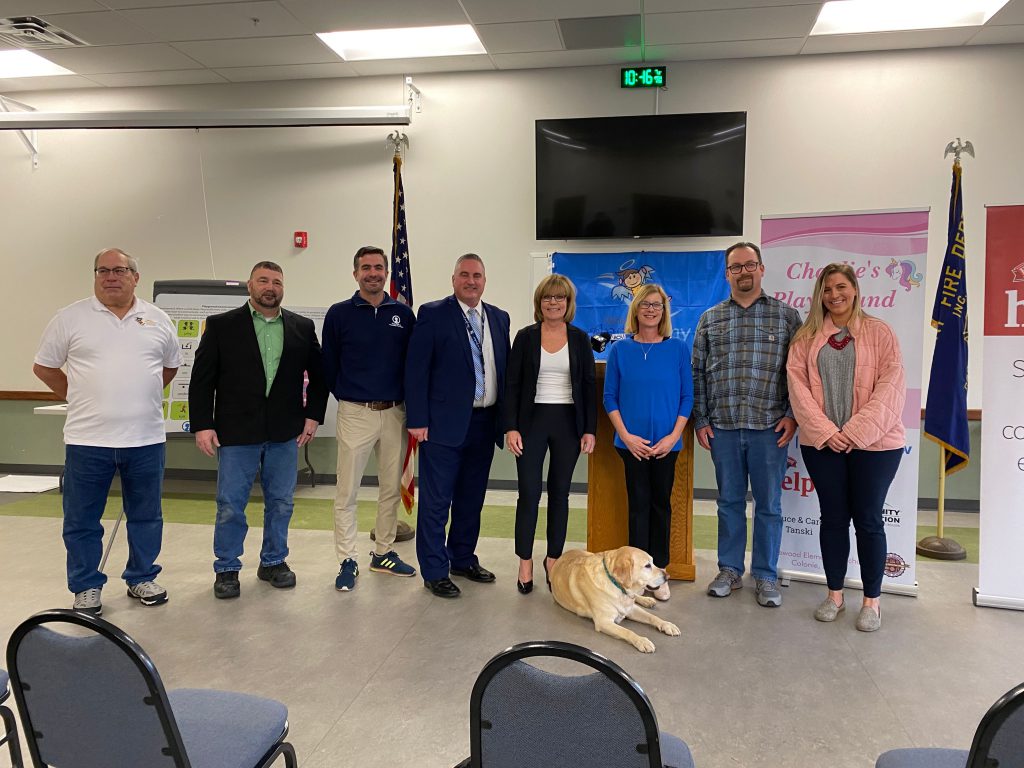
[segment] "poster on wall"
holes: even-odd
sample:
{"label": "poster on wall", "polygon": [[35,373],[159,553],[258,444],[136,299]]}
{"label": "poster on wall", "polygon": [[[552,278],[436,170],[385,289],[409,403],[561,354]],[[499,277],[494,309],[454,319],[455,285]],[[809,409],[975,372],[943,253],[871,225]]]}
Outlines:
{"label": "poster on wall", "polygon": [[[240,307],[248,298],[243,295],[221,295],[161,293],[155,297],[155,303],[168,314],[175,326],[183,361],[174,378],[164,390],[164,409],[165,431],[170,434],[189,432],[188,394],[194,356],[205,328],[206,317]],[[313,320],[318,340],[322,338],[322,330],[326,309],[311,307],[295,307],[288,305],[289,310]],[[329,399],[324,423],[318,427],[317,437],[334,437],[337,403],[332,395]]]}
{"label": "poster on wall", "polygon": [[[768,294],[794,306],[805,318],[809,309],[815,281],[822,268],[834,261],[849,264],[857,274],[864,311],[887,322],[897,332],[904,362],[907,390],[903,419],[907,441],[900,467],[887,495],[883,511],[887,540],[887,557],[882,591],[916,594],[916,571],[915,566],[920,430],[925,267],[927,259],[928,210],[838,213],[763,218],[761,239],[765,273],[763,288]],[[782,495],[784,525],[779,566],[782,577],[824,582],[818,531],[820,516],[817,497],[799,449],[798,436],[790,444]],[[851,525],[851,549],[847,584],[860,587],[859,563],[853,530]]]}
{"label": "poster on wall", "polygon": [[1024,400],[1024,253],[1019,246],[1024,240],[1024,205],[987,207],[983,382],[984,416],[981,429],[982,452],[980,501],[982,512],[979,536],[979,585],[974,591],[975,605],[1024,610],[1024,570],[1020,565],[1020,554],[1024,539],[1024,517],[1021,513],[1021,500],[1024,496],[1024,421],[1021,404]]}
{"label": "poster on wall", "polygon": [[[572,280],[577,289],[577,309],[573,323],[593,337],[605,334],[608,341],[614,342],[624,337],[624,326],[629,305],[637,291],[650,282],[660,285],[670,298],[672,335],[681,339],[692,349],[692,335],[701,314],[709,307],[729,297],[729,286],[725,276],[723,251],[686,252],[653,252],[642,251],[618,253],[567,253],[557,252],[552,255],[552,271]],[[606,359],[608,347],[594,355],[597,360]]]}

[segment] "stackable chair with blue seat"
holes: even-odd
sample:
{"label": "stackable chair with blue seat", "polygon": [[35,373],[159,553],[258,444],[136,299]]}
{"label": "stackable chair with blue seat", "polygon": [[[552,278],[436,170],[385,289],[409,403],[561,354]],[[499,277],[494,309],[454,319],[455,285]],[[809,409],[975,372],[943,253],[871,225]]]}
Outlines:
{"label": "stackable chair with blue seat", "polygon": [[9,680],[8,672],[0,668],[0,720],[3,724],[3,730],[0,736],[0,746],[7,744],[10,755],[12,768],[23,768],[20,745],[18,737],[16,722],[13,713],[4,703],[10,697]]}
{"label": "stackable chair with blue seat", "polygon": [[[520,643],[498,654],[485,665],[473,687],[470,703],[470,728],[471,756],[455,768],[536,768],[556,765],[560,768],[694,768],[690,750],[681,739],[659,731],[654,709],[644,691],[620,666],[582,646],[553,641]],[[554,674],[527,661],[555,657],[576,662],[583,674]]]}
{"label": "stackable chair with blue seat", "polygon": [[979,724],[970,751],[953,749],[931,748],[909,748],[892,750],[882,754],[875,763],[876,768],[1024,768],[1024,682],[1001,697],[986,713]]}
{"label": "stackable chair with blue seat", "polygon": [[100,617],[68,610],[51,610],[33,616],[16,628],[7,647],[8,668],[33,766],[73,768],[267,768],[283,757],[287,768],[298,766],[293,748],[285,739],[288,731],[287,710],[283,703],[244,694],[213,690],[185,689],[166,691],[150,657],[129,635]]}

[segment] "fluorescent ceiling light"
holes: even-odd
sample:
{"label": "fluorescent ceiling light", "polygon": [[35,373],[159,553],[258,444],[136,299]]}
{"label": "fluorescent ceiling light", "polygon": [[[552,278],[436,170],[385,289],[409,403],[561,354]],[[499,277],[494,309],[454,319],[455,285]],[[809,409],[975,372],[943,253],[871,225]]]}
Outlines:
{"label": "fluorescent ceiling light", "polygon": [[8,51],[0,51],[0,78],[13,78],[64,75],[74,75],[75,73],[29,51],[17,49]]}
{"label": "fluorescent ceiling light", "polygon": [[316,34],[321,40],[347,61],[387,59],[405,59],[442,56],[481,54],[486,51],[471,25],[440,26],[329,32]]}
{"label": "fluorescent ceiling light", "polygon": [[810,34],[815,35],[870,33],[890,31],[947,28],[983,25],[1006,4],[1008,0],[832,0],[825,3]]}

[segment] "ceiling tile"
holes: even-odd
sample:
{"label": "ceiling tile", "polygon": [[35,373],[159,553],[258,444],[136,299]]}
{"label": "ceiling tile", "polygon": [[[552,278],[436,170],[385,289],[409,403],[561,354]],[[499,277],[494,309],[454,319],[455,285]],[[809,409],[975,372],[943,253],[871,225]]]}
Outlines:
{"label": "ceiling tile", "polygon": [[977,27],[890,32],[848,35],[820,35],[808,37],[800,53],[807,54],[887,50],[958,46],[963,44],[978,31]]}
{"label": "ceiling tile", "polygon": [[808,34],[817,16],[818,7],[809,5],[797,5],[780,8],[769,8],[661,14],[649,14],[646,21],[646,41],[648,45],[710,42],[801,37]]}
{"label": "ceiling tile", "polygon": [[763,40],[737,41],[672,45],[646,46],[646,61],[659,63],[677,61],[748,58],[794,55],[799,53],[804,41],[804,37]]}
{"label": "ceiling tile", "polygon": [[466,24],[469,20],[457,0],[374,0],[370,2],[340,2],[336,0],[278,0],[281,4],[313,31],[318,32],[365,29]]}
{"label": "ceiling tile", "polygon": [[616,65],[627,66],[641,63],[642,57],[641,48],[630,48],[563,51],[528,53],[497,54],[493,57],[499,69],[503,70],[557,67],[574,67],[604,65]]}
{"label": "ceiling tile", "polygon": [[556,21],[543,21],[477,25],[476,30],[487,52],[492,54],[501,53],[561,50],[563,48]]}
{"label": "ceiling tile", "polygon": [[94,74],[89,78],[105,86],[118,87],[164,86],[168,85],[222,83],[227,79],[210,70],[198,69],[196,70],[183,70],[129,73]]}
{"label": "ceiling tile", "polygon": [[461,0],[474,24],[548,20],[555,19],[635,14],[641,11],[641,0],[518,0],[514,2],[507,0]]}
{"label": "ceiling tile", "polygon": [[202,65],[164,43],[133,45],[46,50],[37,52],[43,57],[79,74],[152,71],[159,70],[176,70],[202,68]]}
{"label": "ceiling tile", "polygon": [[30,15],[44,18],[50,14],[85,12],[106,10],[103,6],[93,0],[0,0],[0,18]]}
{"label": "ceiling tile", "polygon": [[297,65],[244,67],[218,69],[217,72],[229,80],[235,82],[250,82],[300,79],[356,77],[351,65],[345,62],[328,63]]}
{"label": "ceiling tile", "polygon": [[491,70],[496,69],[488,55],[467,55],[463,56],[433,57],[412,59],[398,59],[350,62],[350,65],[357,74],[365,76],[445,72]]}
{"label": "ceiling tile", "polygon": [[212,5],[169,8],[158,8],[122,11],[126,18],[159,35],[160,39],[170,41],[213,40],[224,38],[266,37],[278,35],[298,35],[315,31],[298,21],[278,3],[268,0],[264,2],[226,3]]}
{"label": "ceiling tile", "polygon": [[153,33],[132,23],[123,15],[114,11],[103,12],[48,15],[44,20],[95,46],[117,45],[156,42],[161,39]]}
{"label": "ceiling tile", "polygon": [[988,23],[986,26],[997,25],[1019,25],[1024,24],[1024,0],[1010,0]]}
{"label": "ceiling tile", "polygon": [[338,56],[312,35],[297,36],[184,42],[174,43],[176,49],[208,67],[217,68],[340,62]]}
{"label": "ceiling tile", "polygon": [[973,45],[998,44],[1024,43],[1024,25],[1003,25],[999,26],[986,26],[979,29],[976,35],[969,40],[968,44]]}
{"label": "ceiling tile", "polygon": [[99,0],[106,7],[113,9],[126,9],[147,8],[181,6],[210,5],[216,5],[223,4],[226,0]]}
{"label": "ceiling tile", "polygon": [[59,76],[0,79],[0,92],[7,93],[17,91],[30,91],[55,90],[77,88],[96,88],[98,84],[85,77],[64,75],[66,76]]}
{"label": "ceiling tile", "polygon": [[697,11],[776,7],[798,5],[812,5],[820,7],[824,0],[645,0],[644,10],[647,14]]}
{"label": "ceiling tile", "polygon": [[632,15],[561,19],[557,21],[566,50],[632,47],[641,45],[642,40],[641,17],[637,14]]}

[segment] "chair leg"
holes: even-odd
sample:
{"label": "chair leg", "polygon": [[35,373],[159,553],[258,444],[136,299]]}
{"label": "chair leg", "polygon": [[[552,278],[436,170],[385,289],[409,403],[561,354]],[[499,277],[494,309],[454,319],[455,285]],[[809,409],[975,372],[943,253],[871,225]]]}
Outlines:
{"label": "chair leg", "polygon": [[271,753],[269,753],[259,765],[258,768],[268,768],[278,761],[278,758],[284,756],[286,768],[297,768],[298,764],[296,754],[292,745],[287,742],[280,742]]}
{"label": "chair leg", "polygon": [[13,712],[9,708],[4,706],[0,706],[0,718],[2,718],[6,735],[4,739],[0,740],[0,744],[7,743],[10,754],[12,768],[24,768],[16,722]]}

